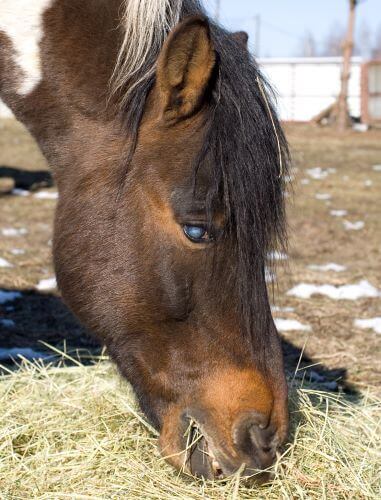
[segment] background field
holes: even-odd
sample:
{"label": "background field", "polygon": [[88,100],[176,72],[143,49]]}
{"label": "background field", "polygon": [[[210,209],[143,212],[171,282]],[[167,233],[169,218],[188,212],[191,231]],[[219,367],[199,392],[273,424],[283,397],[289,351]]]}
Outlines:
{"label": "background field", "polygon": [[[381,289],[381,171],[372,167],[381,164],[381,132],[373,131],[365,134],[350,132],[338,138],[331,132],[305,125],[286,126],[294,162],[288,200],[290,242],[288,260],[278,262],[278,282],[274,296],[276,319],[295,320],[311,330],[299,329],[282,332],[289,370],[293,371],[303,348],[305,366],[317,364],[301,374],[324,386],[335,389],[348,383],[357,388],[372,386],[376,390],[381,387],[380,356],[381,335],[372,329],[359,329],[354,324],[354,320],[381,317],[381,297],[352,300],[335,300],[318,294],[306,299],[289,296],[285,292],[301,283],[343,285],[354,284],[366,279],[374,288]],[[53,277],[51,245],[55,187],[49,187],[48,168],[32,139],[18,123],[4,119],[0,124],[0,250],[0,256],[13,266],[0,268],[0,290],[22,290],[23,298],[0,306],[0,348],[32,347],[40,351],[45,349],[40,340],[62,348],[65,339],[68,348],[95,348],[96,344],[92,342],[59,300],[56,290],[39,291],[36,287],[41,280]],[[313,270],[308,266],[334,263],[346,267],[340,272]],[[346,229],[346,224],[363,222],[363,229]],[[26,229],[26,234],[8,236],[10,229]],[[339,217],[331,215],[331,210],[346,210],[347,214]],[[14,179],[17,194],[8,193],[11,186],[10,174]],[[290,327],[290,322],[277,322],[281,328]]]}
{"label": "background field", "polygon": [[[282,335],[290,386],[291,431],[271,484],[261,489],[249,489],[237,476],[226,481],[206,483],[178,475],[159,456],[155,434],[143,421],[128,385],[120,380],[114,367],[105,362],[90,366],[60,366],[55,366],[55,359],[48,370],[42,361],[32,365],[25,361],[17,372],[9,359],[9,353],[53,355],[45,343],[75,355],[76,350],[86,362],[86,353],[97,353],[100,349],[63,305],[54,286],[51,252],[52,225],[57,194],[45,163],[32,139],[18,123],[4,120],[0,125],[0,362],[3,366],[0,381],[0,498],[87,498],[212,499],[345,498],[362,499],[379,498],[379,417],[381,384],[380,361],[381,330],[357,328],[354,321],[380,317],[381,302],[380,195],[381,165],[381,132],[362,134],[351,132],[339,138],[327,130],[295,125],[286,127],[294,161],[288,191],[290,242],[287,256],[278,256],[277,281],[273,296],[274,316]],[[331,284],[330,293],[347,290],[338,287],[357,284],[363,281],[375,297],[338,301],[320,294],[305,298],[290,296],[288,292],[302,283],[319,286]],[[15,301],[1,300],[10,292],[21,293]],[[336,271],[309,267],[333,264]],[[364,292],[364,287],[355,286],[352,291]]]}

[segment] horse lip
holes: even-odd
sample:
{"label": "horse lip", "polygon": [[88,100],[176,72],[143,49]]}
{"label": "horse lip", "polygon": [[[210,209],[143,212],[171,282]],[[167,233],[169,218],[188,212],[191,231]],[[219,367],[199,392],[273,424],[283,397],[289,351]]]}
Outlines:
{"label": "horse lip", "polygon": [[[227,472],[221,461],[218,456],[221,453],[216,450],[210,437],[206,431],[205,433],[205,427],[187,411],[183,413],[182,419],[191,421],[195,424],[191,427],[197,428],[202,436],[206,446],[206,450],[200,450],[200,453],[204,453],[204,456],[206,456],[209,463],[209,467],[213,475],[213,479],[221,479],[231,474]],[[192,454],[195,450],[196,445],[197,447],[197,441],[193,446],[186,450],[186,456],[185,463],[188,464],[189,469],[191,469],[190,464]],[[194,472],[191,470],[192,474]]]}
{"label": "horse lip", "polygon": [[[205,426],[201,423],[188,411],[183,413],[183,419],[191,420],[199,430],[205,442],[207,449],[202,451],[209,461],[209,466],[213,474],[213,479],[222,479],[232,475],[236,472],[235,468],[233,469],[226,465],[230,460],[230,456],[214,446],[213,441],[209,434],[205,430]],[[186,450],[186,458],[185,463],[189,464],[192,451],[192,448]]]}

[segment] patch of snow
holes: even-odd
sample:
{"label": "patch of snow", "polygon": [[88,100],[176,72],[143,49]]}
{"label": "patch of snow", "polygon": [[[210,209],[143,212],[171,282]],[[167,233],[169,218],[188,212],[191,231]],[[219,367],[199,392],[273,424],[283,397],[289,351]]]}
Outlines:
{"label": "patch of snow", "polygon": [[282,260],[286,260],[288,259],[288,255],[281,252],[275,251],[273,252],[268,253],[267,258],[270,260],[278,260],[278,261]]}
{"label": "patch of snow", "polygon": [[27,190],[22,189],[18,188],[14,188],[11,192],[11,194],[15,196],[19,196],[26,197],[30,195],[29,191]]}
{"label": "patch of snow", "polygon": [[314,167],[316,168],[307,169],[306,171],[307,173],[312,179],[317,180],[321,180],[326,178],[329,174],[328,170],[327,169],[323,169],[320,167]]}
{"label": "patch of snow", "polygon": [[368,179],[364,182],[364,186],[369,187],[371,187],[373,185],[373,181],[369,179]]}
{"label": "patch of snow", "polygon": [[15,249],[11,249],[10,252],[14,255],[21,255],[25,254],[25,250],[24,249],[14,248]]}
{"label": "patch of snow", "polygon": [[0,268],[10,268],[14,266],[11,263],[4,259],[0,257]]}
{"label": "patch of snow", "polygon": [[310,180],[305,178],[300,181],[302,185],[308,185],[310,182]]}
{"label": "patch of snow", "polygon": [[321,200],[329,200],[331,199],[331,195],[327,193],[317,193],[315,196],[316,199]]}
{"label": "patch of snow", "polygon": [[364,221],[361,221],[351,222],[347,220],[345,220],[344,219],[343,224],[346,230],[355,230],[357,231],[363,229],[365,225]]}
{"label": "patch of snow", "polygon": [[54,200],[58,199],[58,192],[54,191],[55,192],[41,191],[34,195],[34,198],[39,199],[47,199]]}
{"label": "patch of snow", "polygon": [[270,270],[266,268],[265,271],[265,279],[266,283],[271,283],[275,282],[276,278],[276,277],[275,273]]}
{"label": "patch of snow", "polygon": [[17,299],[22,298],[22,294],[19,292],[15,292],[0,290],[0,304],[4,304],[8,302],[10,302]]}
{"label": "patch of snow", "polygon": [[330,213],[333,216],[338,217],[342,217],[348,214],[347,210],[331,210]]}
{"label": "patch of snow", "polygon": [[6,328],[14,328],[16,326],[14,321],[9,319],[0,319],[0,326],[2,326]]}
{"label": "patch of snow", "polygon": [[327,272],[330,271],[337,272],[341,272],[346,270],[345,266],[334,263],[327,263],[329,264],[321,265],[309,265],[308,268],[312,270]]}
{"label": "patch of snow", "polygon": [[42,291],[52,290],[56,288],[57,287],[56,278],[54,277],[51,278],[39,280],[41,281],[36,285],[37,290]]}
{"label": "patch of snow", "polygon": [[9,236],[11,237],[16,236],[20,236],[25,235],[29,232],[24,228],[19,228],[21,229],[13,228],[5,228],[1,230],[2,235],[5,236]]}
{"label": "patch of snow", "polygon": [[292,307],[286,307],[272,306],[271,308],[272,312],[294,312],[295,309]]}
{"label": "patch of snow", "polygon": [[30,348],[14,347],[16,348],[0,348],[0,361],[12,361],[12,359],[17,359],[17,357],[22,356],[25,358],[30,360],[47,358],[48,355],[34,350]]}
{"label": "patch of snow", "polygon": [[330,285],[328,284],[318,285],[307,283],[302,283],[296,286],[287,292],[287,295],[293,296],[306,299],[311,297],[313,295],[324,295],[335,300],[356,300],[365,297],[373,298],[377,297],[381,297],[381,291],[374,287],[367,280],[363,280],[355,284],[336,286]]}
{"label": "patch of snow", "polygon": [[369,128],[369,125],[364,123],[354,123],[352,127],[354,131],[359,132],[367,132]]}
{"label": "patch of snow", "polygon": [[381,164],[379,165],[375,165],[372,167],[374,171],[378,171],[381,172]]}
{"label": "patch of snow", "polygon": [[280,331],[292,331],[296,330],[303,331],[310,331],[311,329],[310,325],[305,325],[296,320],[288,319],[276,318],[274,319],[276,327]]}
{"label": "patch of snow", "polygon": [[362,329],[372,329],[377,333],[381,334],[381,317],[374,317],[376,318],[362,319],[356,319],[354,323],[355,326]]}

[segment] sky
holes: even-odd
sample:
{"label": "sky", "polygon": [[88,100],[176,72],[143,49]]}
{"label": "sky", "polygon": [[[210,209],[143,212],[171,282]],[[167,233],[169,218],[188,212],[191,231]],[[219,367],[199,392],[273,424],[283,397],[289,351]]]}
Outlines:
{"label": "sky", "polygon": [[[318,49],[322,46],[328,32],[337,24],[346,25],[348,13],[348,0],[220,0],[221,6],[220,21],[228,28],[232,30],[246,30],[249,34],[253,52],[261,57],[285,57],[299,55],[301,40],[306,31],[310,31],[316,40]],[[374,34],[381,26],[381,0],[362,0],[357,9],[358,13],[356,31],[358,35],[366,24]],[[255,46],[256,16],[260,16],[260,26],[259,47]],[[215,14],[216,0],[203,0],[210,13]]]}

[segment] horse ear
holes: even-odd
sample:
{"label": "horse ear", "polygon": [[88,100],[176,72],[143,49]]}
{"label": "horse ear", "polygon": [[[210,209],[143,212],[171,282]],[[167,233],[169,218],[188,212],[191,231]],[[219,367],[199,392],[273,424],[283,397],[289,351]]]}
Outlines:
{"label": "horse ear", "polygon": [[188,117],[199,109],[205,96],[206,90],[211,78],[216,58],[214,49],[211,41],[210,28],[207,19],[201,16],[192,16],[183,21],[171,32],[166,41],[159,56],[156,75],[165,120],[174,121]]}
{"label": "horse ear", "polygon": [[248,47],[248,42],[249,36],[247,32],[243,31],[237,31],[239,32],[234,32],[232,35],[233,39],[245,48],[247,49]]}

